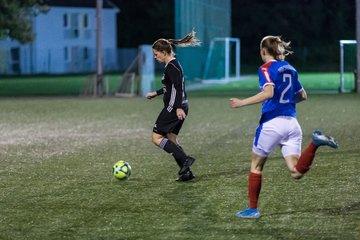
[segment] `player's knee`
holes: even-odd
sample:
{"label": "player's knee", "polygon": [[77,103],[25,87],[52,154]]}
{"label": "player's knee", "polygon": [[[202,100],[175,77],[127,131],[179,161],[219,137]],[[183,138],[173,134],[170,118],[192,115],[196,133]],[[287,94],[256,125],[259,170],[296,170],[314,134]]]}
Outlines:
{"label": "player's knee", "polygon": [[156,137],[152,136],[152,143],[156,144],[154,145],[160,145],[158,143],[158,139]]}
{"label": "player's knee", "polygon": [[159,134],[152,134],[152,141],[155,145],[159,146],[162,139],[163,138],[157,135]]}

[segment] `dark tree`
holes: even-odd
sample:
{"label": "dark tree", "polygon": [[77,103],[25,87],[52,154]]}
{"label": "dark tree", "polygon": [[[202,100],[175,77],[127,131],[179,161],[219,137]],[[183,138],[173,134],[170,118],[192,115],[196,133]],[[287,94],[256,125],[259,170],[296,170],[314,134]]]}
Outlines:
{"label": "dark tree", "polygon": [[26,43],[32,41],[34,37],[32,32],[31,21],[31,17],[41,13],[47,12],[48,8],[45,4],[45,0],[0,0],[0,39],[10,37],[11,39],[15,39],[22,43]]}
{"label": "dark tree", "polygon": [[[259,63],[258,50],[260,40],[266,35],[281,35],[287,40],[291,40],[293,49],[295,53],[291,60],[301,69],[303,66],[310,70],[326,70],[333,69],[338,66],[339,58],[339,39],[355,39],[355,0],[269,0],[265,1],[261,0],[254,0],[250,1],[240,0],[232,0],[232,36],[241,38],[242,52],[242,58],[251,64]],[[313,66],[314,69],[309,69]]]}
{"label": "dark tree", "polygon": [[118,47],[137,47],[142,44],[150,44],[160,37],[169,38],[174,38],[174,0],[155,0],[147,1],[125,0],[112,0],[120,8],[120,12],[118,16]]}

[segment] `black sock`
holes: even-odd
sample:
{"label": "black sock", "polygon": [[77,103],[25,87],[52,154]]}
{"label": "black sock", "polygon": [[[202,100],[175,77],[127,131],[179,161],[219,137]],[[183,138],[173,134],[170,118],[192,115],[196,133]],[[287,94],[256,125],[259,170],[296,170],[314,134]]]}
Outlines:
{"label": "black sock", "polygon": [[[181,159],[178,159],[174,157],[179,167],[182,168],[183,164],[183,160],[182,162]],[[184,152],[184,151],[181,145],[177,144],[176,145],[180,150]]]}
{"label": "black sock", "polygon": [[178,159],[174,157],[174,158],[177,163],[177,164],[180,168],[181,169],[183,165],[183,161],[180,160],[182,159]]}
{"label": "black sock", "polygon": [[181,145],[177,144],[176,144],[178,148],[184,152],[184,151]]}
{"label": "black sock", "polygon": [[175,144],[166,138],[163,138],[159,146],[161,148],[168,153],[172,155],[175,159],[180,168],[181,167],[182,167],[187,157],[187,155]]}

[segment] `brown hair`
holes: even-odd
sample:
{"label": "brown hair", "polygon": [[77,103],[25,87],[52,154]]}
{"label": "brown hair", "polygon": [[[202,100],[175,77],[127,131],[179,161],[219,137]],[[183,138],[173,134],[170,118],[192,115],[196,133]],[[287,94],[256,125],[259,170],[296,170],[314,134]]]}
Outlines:
{"label": "brown hair", "polygon": [[176,46],[184,47],[193,46],[198,46],[202,43],[195,37],[196,32],[194,30],[186,35],[186,36],[181,39],[175,40],[177,39],[166,39],[162,38],[157,40],[153,43],[152,48],[153,49],[160,52],[167,52],[165,53],[174,55],[173,49],[173,45]]}
{"label": "brown hair", "polygon": [[285,57],[293,53],[290,49],[290,41],[288,42],[283,41],[280,36],[267,36],[262,39],[262,40],[260,44],[260,49],[261,49],[265,48],[269,54],[278,60],[285,60]]}

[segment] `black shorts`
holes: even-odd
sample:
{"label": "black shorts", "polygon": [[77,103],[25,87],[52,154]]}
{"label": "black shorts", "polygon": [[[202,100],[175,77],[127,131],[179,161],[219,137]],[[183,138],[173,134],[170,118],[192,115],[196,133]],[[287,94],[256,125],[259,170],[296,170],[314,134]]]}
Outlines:
{"label": "black shorts", "polygon": [[[176,114],[176,109],[172,110],[174,111],[168,112],[166,108],[163,108],[158,117],[155,123],[153,130],[156,133],[165,136],[170,133],[174,133],[174,134],[178,135],[181,129],[184,122],[184,118],[183,120],[179,120]],[[182,108],[187,116],[188,113],[188,105],[186,104],[187,105],[182,105]]]}

